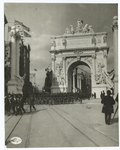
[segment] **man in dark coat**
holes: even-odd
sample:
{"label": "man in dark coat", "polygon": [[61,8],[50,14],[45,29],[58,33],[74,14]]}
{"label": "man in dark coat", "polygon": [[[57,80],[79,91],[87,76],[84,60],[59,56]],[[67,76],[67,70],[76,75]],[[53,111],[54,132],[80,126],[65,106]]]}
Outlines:
{"label": "man in dark coat", "polygon": [[115,103],[115,102],[113,98],[112,96],[111,98],[111,92],[109,89],[107,92],[107,96],[104,96],[101,102],[103,105],[102,113],[105,113],[105,123],[109,125],[110,125],[111,121],[111,113],[114,113],[113,106]]}

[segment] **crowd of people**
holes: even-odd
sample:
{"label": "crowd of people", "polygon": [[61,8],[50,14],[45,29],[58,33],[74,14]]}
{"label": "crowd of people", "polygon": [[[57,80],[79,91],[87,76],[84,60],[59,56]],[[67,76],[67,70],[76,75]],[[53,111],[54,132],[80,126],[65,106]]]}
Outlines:
{"label": "crowd of people", "polygon": [[15,116],[19,115],[23,115],[21,114],[25,113],[25,111],[24,104],[25,104],[29,105],[30,111],[31,113],[32,109],[33,108],[36,112],[36,109],[34,105],[35,105],[35,97],[34,95],[30,95],[29,97],[25,99],[26,98],[22,95],[24,94],[10,94],[10,93],[6,95],[5,98],[5,114],[9,115],[7,116],[12,115],[17,115]]}
{"label": "crowd of people", "polygon": [[[72,104],[76,103],[76,102],[81,104],[84,99],[88,99],[88,101],[91,97],[96,98],[96,93],[92,94],[84,93],[48,93],[44,92],[40,93],[35,93],[34,94],[31,83],[30,85],[29,83],[29,88],[27,88],[28,86],[24,86],[23,89],[23,94],[11,94],[9,93],[5,95],[5,113],[8,115],[21,115],[26,112],[25,111],[24,104],[25,104],[29,105],[30,111],[31,112],[33,108],[36,112],[36,109],[34,105],[36,104],[40,105],[39,104],[43,105],[43,104],[47,105],[51,105],[68,104]],[[114,101],[113,94],[109,89],[106,96],[104,91],[102,91],[100,95],[101,99],[101,103],[103,104],[102,113],[106,114],[105,115],[105,123],[109,125],[111,124],[111,114],[114,113],[113,105],[115,104],[115,101],[118,102],[118,94],[117,96],[115,100]],[[28,91],[25,89],[28,89],[29,92],[25,92]]]}
{"label": "crowd of people", "polygon": [[5,98],[5,113],[9,115],[11,115],[11,111],[12,113],[13,114],[17,116],[18,114],[22,115],[24,111],[25,114],[25,109],[23,107],[24,103],[22,94],[10,94],[10,93],[6,95]]}
{"label": "crowd of people", "polygon": [[26,95],[26,93],[22,94],[6,94],[5,99],[5,113],[8,115],[23,115],[21,114],[25,113],[24,104],[26,104],[30,106],[30,112],[31,112],[33,108],[36,112],[35,104],[55,105],[62,104],[73,104],[77,102],[82,103],[82,100],[86,99],[90,99],[90,94],[82,93],[46,93],[42,92],[44,93],[29,93],[29,96]]}
{"label": "crowd of people", "polygon": [[76,102],[78,102],[82,103],[82,100],[87,99],[85,98],[90,99],[90,94],[80,93],[40,93],[39,95],[38,93],[37,103],[40,104],[45,104],[52,105],[56,104],[54,105],[61,104],[72,104]]}

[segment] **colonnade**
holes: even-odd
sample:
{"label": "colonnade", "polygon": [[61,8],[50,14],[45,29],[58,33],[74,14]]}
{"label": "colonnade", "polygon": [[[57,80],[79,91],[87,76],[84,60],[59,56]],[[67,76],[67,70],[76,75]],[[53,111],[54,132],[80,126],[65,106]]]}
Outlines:
{"label": "colonnade", "polygon": [[79,88],[81,91],[81,75],[77,75],[79,74],[77,72],[78,68],[75,68],[73,71],[72,75],[73,85],[73,93],[77,92],[76,91],[76,88]]}

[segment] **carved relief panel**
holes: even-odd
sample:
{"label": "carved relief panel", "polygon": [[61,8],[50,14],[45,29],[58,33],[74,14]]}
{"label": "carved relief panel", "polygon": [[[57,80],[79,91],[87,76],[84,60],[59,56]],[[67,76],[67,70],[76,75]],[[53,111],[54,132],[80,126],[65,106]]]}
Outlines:
{"label": "carved relief panel", "polygon": [[60,85],[64,86],[65,81],[64,77],[63,66],[63,60],[61,60],[61,61],[56,63],[55,70],[55,77],[53,78],[53,82],[54,86],[56,86]]}
{"label": "carved relief panel", "polygon": [[96,64],[96,75],[95,76],[96,84],[106,84],[106,77],[104,73],[104,66],[105,68],[104,60],[102,59],[97,59]]}

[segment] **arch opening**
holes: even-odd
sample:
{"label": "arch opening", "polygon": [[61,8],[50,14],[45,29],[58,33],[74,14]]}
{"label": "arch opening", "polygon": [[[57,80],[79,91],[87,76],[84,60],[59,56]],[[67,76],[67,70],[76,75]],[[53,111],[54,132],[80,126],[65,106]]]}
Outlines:
{"label": "arch opening", "polygon": [[78,61],[74,62],[69,66],[67,71],[68,79],[67,78],[68,82],[67,81],[68,85],[67,84],[68,88],[67,91],[70,92],[80,92],[88,94],[92,93],[91,92],[91,70],[90,66],[86,63],[82,61]]}

